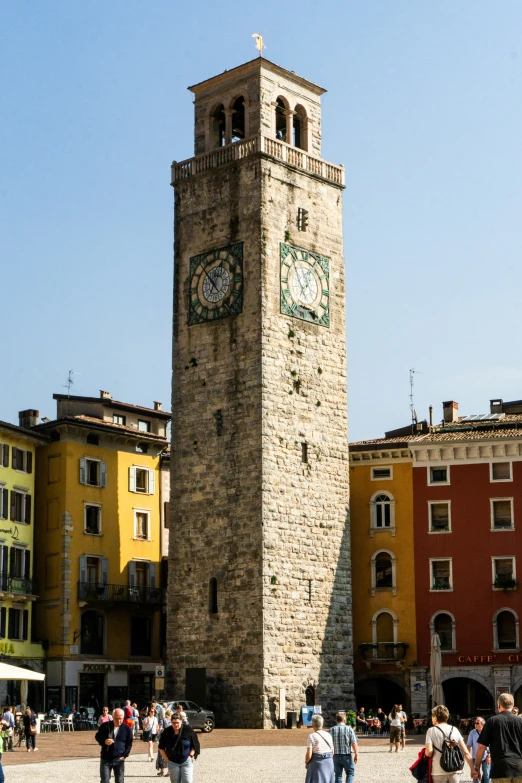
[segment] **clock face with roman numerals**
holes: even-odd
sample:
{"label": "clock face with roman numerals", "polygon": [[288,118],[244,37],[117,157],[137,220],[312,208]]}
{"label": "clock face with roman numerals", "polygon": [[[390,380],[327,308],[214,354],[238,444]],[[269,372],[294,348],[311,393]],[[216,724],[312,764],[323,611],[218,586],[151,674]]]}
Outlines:
{"label": "clock face with roman numerals", "polygon": [[285,243],[281,243],[280,248],[281,300],[281,313],[324,326],[330,327],[329,292],[329,277],[330,259],[300,248],[295,247]]}
{"label": "clock face with roman numerals", "polygon": [[188,321],[189,325],[203,323],[238,314],[242,312],[243,292],[243,243],[237,243],[216,249],[190,258],[190,299]]}

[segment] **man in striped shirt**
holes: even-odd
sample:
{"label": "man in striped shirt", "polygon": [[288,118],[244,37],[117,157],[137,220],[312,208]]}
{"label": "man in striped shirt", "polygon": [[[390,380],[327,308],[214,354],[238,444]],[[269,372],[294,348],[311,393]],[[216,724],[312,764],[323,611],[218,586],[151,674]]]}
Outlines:
{"label": "man in striped shirt", "polygon": [[330,729],[330,733],[334,747],[334,753],[333,757],[335,778],[335,783],[342,783],[342,774],[344,769],[346,775],[346,783],[352,783],[355,772],[355,763],[357,763],[358,757],[357,739],[355,733],[351,727],[346,724],[346,716],[344,712],[339,712],[336,716],[336,725]]}

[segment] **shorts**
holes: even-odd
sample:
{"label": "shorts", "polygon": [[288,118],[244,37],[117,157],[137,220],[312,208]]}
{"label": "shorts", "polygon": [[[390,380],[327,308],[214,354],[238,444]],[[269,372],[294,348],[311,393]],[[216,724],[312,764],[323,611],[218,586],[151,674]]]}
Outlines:
{"label": "shorts", "polygon": [[401,729],[401,738],[405,738],[406,736],[406,728],[404,724],[400,727]]}
{"label": "shorts", "polygon": [[390,743],[397,743],[400,741],[401,735],[401,727],[397,726],[391,726],[390,729]]}

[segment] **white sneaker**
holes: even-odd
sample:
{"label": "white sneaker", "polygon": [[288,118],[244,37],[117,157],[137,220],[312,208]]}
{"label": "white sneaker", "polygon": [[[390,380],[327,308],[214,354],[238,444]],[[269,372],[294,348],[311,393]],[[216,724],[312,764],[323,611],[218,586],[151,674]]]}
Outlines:
{"label": "white sneaker", "polygon": [[33,750],[36,752],[37,750],[38,752],[38,748],[35,747]]}

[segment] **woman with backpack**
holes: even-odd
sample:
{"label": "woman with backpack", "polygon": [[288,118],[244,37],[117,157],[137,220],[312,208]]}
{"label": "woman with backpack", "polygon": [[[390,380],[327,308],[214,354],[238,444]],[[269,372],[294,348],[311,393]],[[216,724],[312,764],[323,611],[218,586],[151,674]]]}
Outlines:
{"label": "woman with backpack", "polygon": [[460,732],[455,727],[448,724],[449,710],[443,705],[438,705],[431,710],[433,726],[427,730],[426,738],[425,757],[432,757],[431,783],[459,783],[465,763],[467,761],[473,777],[474,767],[472,758]]}

